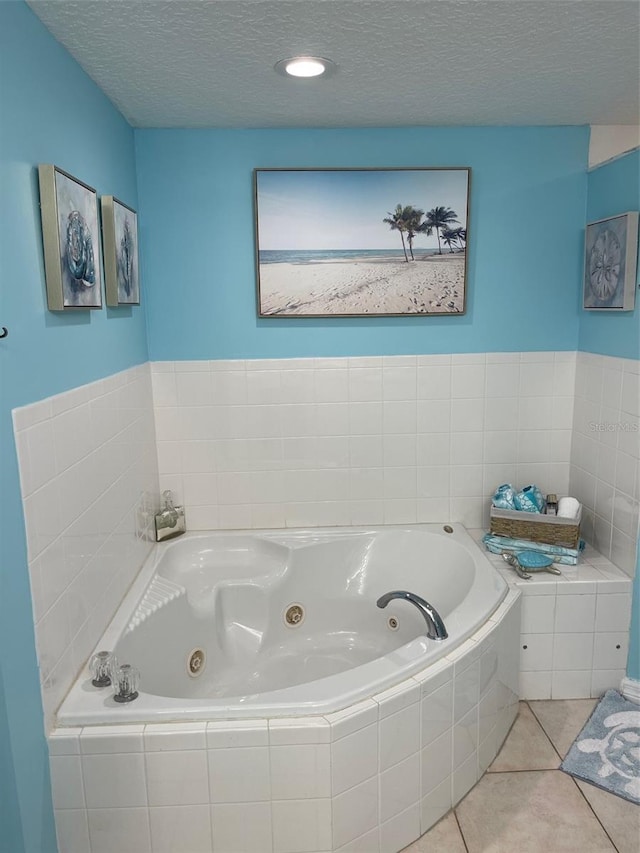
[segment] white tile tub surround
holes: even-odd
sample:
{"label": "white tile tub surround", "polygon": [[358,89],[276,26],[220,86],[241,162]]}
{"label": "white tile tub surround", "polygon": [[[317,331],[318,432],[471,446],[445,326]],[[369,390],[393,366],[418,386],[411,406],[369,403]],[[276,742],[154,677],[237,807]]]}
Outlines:
{"label": "white tile tub surround", "polygon": [[571,451],[570,490],[583,504],[582,534],[604,555],[632,577],[635,569],[640,497],[640,361],[579,352],[577,357],[573,437]]}
{"label": "white tile tub surround", "polygon": [[[159,493],[150,371],[148,363],[13,411],[24,511],[34,620],[46,729],[50,728],[54,712],[89,655],[149,552],[152,537],[153,509]],[[67,830],[73,835],[76,825],[71,819]]]}
{"label": "white tile tub surround", "polygon": [[411,679],[344,710],[322,717],[86,727],[81,729],[54,729],[49,739],[59,853],[98,853],[120,849],[153,853],[282,853],[317,853],[359,851],[370,853],[396,853],[425,832],[460,799],[484,773],[508,733],[517,711],[519,593],[513,589],[485,625],[453,653]]}
{"label": "white tile tub surround", "polygon": [[162,488],[172,488],[185,504],[190,530],[458,521],[477,528],[487,521],[490,494],[500,482],[537,483],[543,490],[567,493],[575,374],[575,352],[526,352],[382,357],[232,361],[155,362],[151,364],[158,440],[158,459]]}
{"label": "white tile tub surround", "polygon": [[588,545],[578,567],[560,566],[562,577],[541,573],[532,575],[531,580],[521,580],[495,555],[487,555],[509,584],[522,592],[522,619],[520,641],[520,699],[539,699],[598,698],[608,689],[619,689],[625,675],[629,643],[632,581],[623,571]]}

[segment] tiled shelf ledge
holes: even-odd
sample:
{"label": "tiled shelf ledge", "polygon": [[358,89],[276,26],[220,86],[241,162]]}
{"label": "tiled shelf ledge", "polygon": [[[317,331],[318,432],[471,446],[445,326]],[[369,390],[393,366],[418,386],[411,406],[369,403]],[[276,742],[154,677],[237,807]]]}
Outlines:
{"label": "tiled shelf ledge", "polygon": [[[631,578],[591,546],[587,545],[578,566],[559,566],[563,576],[555,576],[544,572],[533,574],[530,580],[522,580],[504,562],[500,555],[486,554],[511,587],[522,591],[522,621],[520,641],[520,698],[528,700],[543,699],[597,698],[610,688],[619,689],[625,673],[628,652],[632,586]],[[485,532],[475,529],[472,534],[479,542]]]}

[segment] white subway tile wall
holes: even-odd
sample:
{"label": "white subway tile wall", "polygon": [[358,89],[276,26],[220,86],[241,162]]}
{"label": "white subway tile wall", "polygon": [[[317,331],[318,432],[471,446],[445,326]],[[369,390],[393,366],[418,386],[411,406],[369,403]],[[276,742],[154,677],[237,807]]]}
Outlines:
{"label": "white subway tile wall", "polygon": [[14,422],[25,513],[34,615],[47,723],[147,554],[159,487],[172,488],[186,505],[189,529],[200,529],[460,521],[470,527],[486,526],[490,494],[499,482],[536,483],[545,491],[574,494],[585,505],[583,532],[602,554],[601,576],[611,561],[630,575],[634,570],[640,485],[639,361],[575,352],[521,353],[237,361],[154,362],[14,411]]}
{"label": "white subway tile wall", "polygon": [[605,558],[632,576],[635,568],[640,490],[640,361],[579,352],[577,356],[573,434],[569,484],[570,492],[583,503],[583,534]]}
{"label": "white subway tile wall", "polygon": [[[13,411],[14,427],[23,499],[36,643],[47,731],[57,707],[104,630],[147,555],[153,539],[153,517],[159,493],[150,371],[148,363]],[[73,837],[86,830],[70,821],[66,830]]]}
{"label": "white subway tile wall", "polygon": [[543,352],[311,359],[151,363],[161,488],[171,488],[186,506],[189,529],[248,528],[457,521],[474,528],[488,523],[489,497],[497,485],[508,480],[523,486],[534,481],[545,491],[568,493],[576,354],[572,352]]}

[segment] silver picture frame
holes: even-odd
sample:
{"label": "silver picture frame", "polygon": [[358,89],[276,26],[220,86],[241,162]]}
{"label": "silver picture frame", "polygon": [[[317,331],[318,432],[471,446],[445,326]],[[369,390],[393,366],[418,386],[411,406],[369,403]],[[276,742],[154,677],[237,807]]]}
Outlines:
{"label": "silver picture frame", "polygon": [[101,197],[106,300],[107,306],[114,307],[140,304],[139,259],[138,244],[137,211],[111,195]]}
{"label": "silver picture frame", "polygon": [[100,234],[96,190],[53,164],[39,164],[38,171],[47,299],[49,311],[97,309],[102,307],[102,288]]}
{"label": "silver picture frame", "polygon": [[638,229],[639,212],[630,211],[625,213],[592,222],[586,225],[585,240],[585,259],[583,285],[583,309],[589,311],[627,312],[634,310],[637,275]]}
{"label": "silver picture frame", "polygon": [[257,313],[260,318],[311,318],[463,316],[466,311],[468,275],[468,232],[471,174],[470,167],[417,167],[375,168],[254,168],[254,188]]}

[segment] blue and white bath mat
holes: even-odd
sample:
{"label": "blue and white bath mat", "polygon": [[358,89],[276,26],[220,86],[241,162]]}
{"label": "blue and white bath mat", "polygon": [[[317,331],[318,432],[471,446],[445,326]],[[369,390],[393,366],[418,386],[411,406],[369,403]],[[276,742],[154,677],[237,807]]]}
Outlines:
{"label": "blue and white bath mat", "polygon": [[640,804],[640,706],[626,700],[616,690],[608,690],[598,704],[561,765],[561,769],[571,775],[591,783],[632,802]]}

